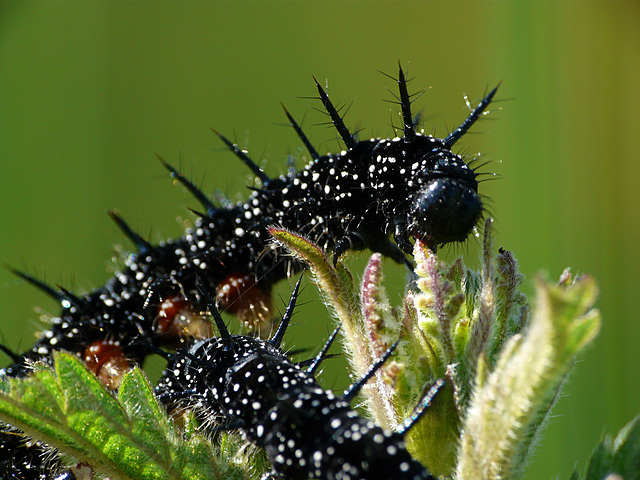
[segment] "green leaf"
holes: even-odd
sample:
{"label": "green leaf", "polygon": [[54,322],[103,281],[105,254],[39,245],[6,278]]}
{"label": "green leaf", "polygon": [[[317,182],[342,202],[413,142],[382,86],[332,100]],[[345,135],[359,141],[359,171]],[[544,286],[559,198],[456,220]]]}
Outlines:
{"label": "green leaf", "polygon": [[118,392],[118,397],[127,415],[132,421],[131,429],[132,433],[139,441],[141,449],[158,464],[164,464],[165,468],[170,469],[171,450],[173,446],[170,440],[173,436],[173,428],[165,413],[160,407],[153,396],[151,387],[143,373],[138,369],[134,369],[124,377]]}
{"label": "green leaf", "polygon": [[251,474],[248,459],[238,462],[238,442],[227,440],[225,450],[216,450],[209,441],[193,430],[180,434],[155,398],[151,387],[143,373],[137,368],[125,374],[116,399],[85,366],[78,358],[66,353],[55,353],[54,358],[54,369],[39,365],[30,376],[24,379],[12,379],[4,383],[0,397],[0,419],[22,430],[27,434],[52,446],[81,462],[89,463],[97,472],[115,480],[124,480],[251,479],[257,474]]}
{"label": "green leaf", "polygon": [[593,279],[585,276],[567,284],[555,285],[538,280],[537,285],[536,307],[530,323],[523,333],[510,338],[500,352],[494,369],[484,378],[479,380],[474,390],[464,423],[457,470],[458,480],[477,479],[518,478],[522,476],[528,455],[539,431],[557,398],[561,385],[577,354],[594,338],[600,327],[599,311],[593,309],[597,288]]}
{"label": "green leaf", "polygon": [[583,478],[587,480],[602,480],[606,478],[630,480],[640,480],[640,416],[631,421],[620,431],[615,439],[607,435],[596,448],[592,454],[585,477],[581,476],[575,471],[571,479],[579,480]]}
{"label": "green leaf", "polygon": [[640,417],[636,417],[620,431],[614,442],[615,455],[614,462],[614,470],[619,473],[627,480],[636,480],[640,479]]}

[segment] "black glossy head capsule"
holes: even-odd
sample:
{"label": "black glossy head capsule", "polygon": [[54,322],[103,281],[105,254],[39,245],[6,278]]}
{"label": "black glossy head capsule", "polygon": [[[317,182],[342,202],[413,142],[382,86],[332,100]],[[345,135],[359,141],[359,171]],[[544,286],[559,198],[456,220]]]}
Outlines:
{"label": "black glossy head capsule", "polygon": [[398,81],[404,126],[404,137],[379,141],[372,151],[372,162],[369,169],[369,178],[386,218],[386,231],[392,231],[396,242],[401,249],[408,253],[412,251],[411,237],[419,239],[432,249],[449,242],[464,241],[479,221],[483,213],[483,204],[478,194],[477,173],[458,155],[450,151],[454,144],[460,139],[485,111],[497,90],[497,86],[484,98],[461,125],[445,138],[441,139],[416,132],[411,113],[411,103],[404,74],[400,68]]}
{"label": "black glossy head capsule", "polygon": [[412,204],[407,216],[407,225],[409,233],[433,248],[446,243],[465,240],[482,217],[483,205],[477,193],[478,184],[472,171],[468,168],[458,170],[452,175],[445,176],[431,180],[412,198]]}

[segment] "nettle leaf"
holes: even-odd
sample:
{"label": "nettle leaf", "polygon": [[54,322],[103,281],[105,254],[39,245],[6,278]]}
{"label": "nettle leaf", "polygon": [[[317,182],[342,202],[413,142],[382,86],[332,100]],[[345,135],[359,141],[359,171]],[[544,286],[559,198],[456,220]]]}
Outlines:
{"label": "nettle leaf", "polygon": [[585,476],[579,475],[576,470],[570,478],[577,480],[594,480],[613,479],[636,480],[640,479],[640,417],[636,417],[623,428],[614,439],[610,436],[606,436],[596,448],[592,455]]}
{"label": "nettle leaf", "polygon": [[[535,308],[529,324],[523,332],[511,337],[500,351],[494,369],[478,367],[477,381],[463,426],[456,476],[459,480],[474,479],[521,478],[533,445],[557,398],[564,379],[577,354],[593,340],[600,327],[600,314],[592,307],[598,292],[594,279],[585,275],[574,280],[565,274],[558,286],[538,279]],[[490,364],[487,356],[483,363]]]}
{"label": "nettle leaf", "polygon": [[194,430],[178,432],[154,396],[151,386],[141,370],[136,368],[125,374],[116,399],[78,359],[68,353],[59,352],[54,355],[54,368],[38,364],[31,375],[23,379],[4,379],[0,395],[0,419],[22,430],[27,434],[56,448],[80,462],[87,462],[99,473],[113,480],[203,479],[245,479],[256,478],[249,471],[248,462],[234,462],[238,457],[238,442],[226,441],[217,448]]}

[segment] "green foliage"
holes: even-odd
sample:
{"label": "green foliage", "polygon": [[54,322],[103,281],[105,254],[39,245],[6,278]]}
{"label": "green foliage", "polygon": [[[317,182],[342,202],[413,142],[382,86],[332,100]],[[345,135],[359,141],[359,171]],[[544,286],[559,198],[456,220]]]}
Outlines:
{"label": "green foliage", "polygon": [[572,475],[572,480],[640,480],[640,417],[636,417],[623,428],[614,439],[609,436],[605,437],[595,450],[591,458],[585,475],[580,475],[577,471]]}
{"label": "green foliage", "polygon": [[467,479],[521,479],[535,442],[559,394],[563,381],[577,354],[593,340],[600,328],[600,314],[592,307],[598,294],[594,280],[586,275],[573,280],[567,271],[556,285],[539,279],[536,283],[536,300],[532,315],[526,297],[518,290],[523,278],[511,253],[503,250],[494,253],[489,219],[485,226],[482,271],[476,272],[466,269],[460,259],[447,266],[418,241],[414,250],[417,291],[408,291],[403,308],[391,308],[384,289],[380,254],[373,254],[365,271],[360,292],[339,261],[336,269],[324,255],[318,255],[319,248],[303,238],[284,231],[272,230],[272,235],[295,255],[309,264],[319,286],[344,326],[345,345],[355,377],[365,370],[395,341],[402,339],[394,357],[384,365],[363,392],[366,407],[379,424],[387,428],[395,428],[410,415],[425,391],[439,379],[445,379],[445,384],[422,419],[408,434],[407,447],[434,475]]}
{"label": "green foliage", "polygon": [[71,456],[78,462],[85,462],[93,466],[96,472],[114,480],[136,480],[247,479],[254,478],[240,455],[237,441],[223,441],[215,449],[209,441],[192,430],[180,433],[157,402],[146,378],[139,369],[134,369],[125,375],[116,399],[76,357],[65,353],[56,353],[53,368],[39,365],[28,378],[4,380],[0,397],[0,419]]}
{"label": "green foliage", "polygon": [[490,367],[488,356],[480,356],[475,384],[466,414],[458,464],[456,470],[458,479],[520,478],[523,474],[531,448],[557,398],[565,376],[572,365],[575,355],[593,339],[599,330],[599,313],[591,308],[597,292],[593,278],[584,277],[555,286],[538,279],[537,286],[536,305],[528,328],[507,340],[499,353],[494,367]]}

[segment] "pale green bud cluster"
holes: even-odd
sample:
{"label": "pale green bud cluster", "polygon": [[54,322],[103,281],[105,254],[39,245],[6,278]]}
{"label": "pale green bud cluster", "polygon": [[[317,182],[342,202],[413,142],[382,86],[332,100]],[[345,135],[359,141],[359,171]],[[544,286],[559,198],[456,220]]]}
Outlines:
{"label": "pale green bud cluster", "polygon": [[485,224],[481,272],[475,272],[466,268],[460,259],[450,264],[439,261],[435,254],[417,241],[414,249],[415,275],[402,306],[392,309],[383,284],[382,260],[379,254],[372,255],[364,272],[359,292],[350,272],[339,261],[335,268],[319,247],[290,232],[273,230],[273,236],[309,265],[328,304],[342,322],[345,348],[355,378],[361,376],[384,351],[400,339],[397,351],[362,391],[366,407],[378,424],[390,429],[398,427],[412,412],[426,391],[440,378],[446,382],[421,420],[412,428],[407,437],[407,447],[434,475],[467,479],[520,478],[536,438],[558,396],[562,383],[576,356],[596,335],[600,327],[600,313],[592,307],[598,292],[594,280],[587,276],[572,278],[567,270],[556,284],[537,279],[535,303],[532,310],[520,288],[523,279],[514,256],[506,250],[493,251],[490,220]]}

